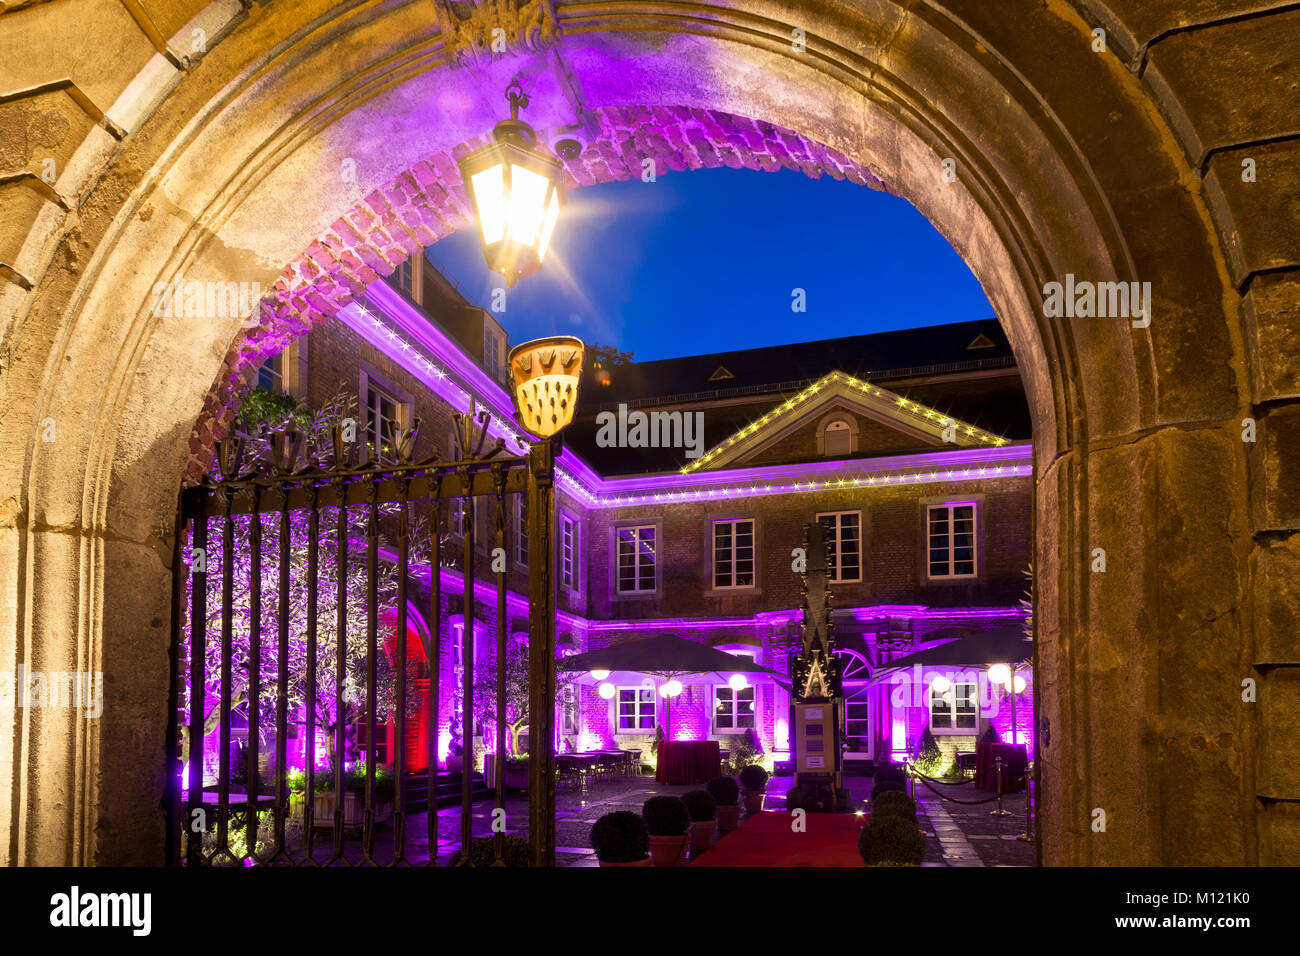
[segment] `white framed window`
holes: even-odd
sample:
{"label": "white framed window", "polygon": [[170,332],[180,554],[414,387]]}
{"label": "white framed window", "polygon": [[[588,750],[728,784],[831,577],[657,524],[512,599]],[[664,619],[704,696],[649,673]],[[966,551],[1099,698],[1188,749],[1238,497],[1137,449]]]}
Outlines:
{"label": "white framed window", "polygon": [[526,494],[517,494],[515,498],[515,533],[514,537],[515,551],[515,559],[518,564],[527,566],[529,558],[529,548],[527,502]]}
{"label": "white framed window", "polygon": [[862,578],[861,553],[861,511],[846,511],[844,512],[820,513],[816,515],[818,521],[826,527],[829,544],[829,579],[831,583],[861,582]]}
{"label": "white framed window", "polygon": [[280,353],[268,358],[257,371],[257,387],[269,392],[278,394],[285,391],[284,377],[285,357],[284,353]]}
{"label": "white framed window", "polygon": [[[463,715],[463,699],[465,680],[463,649],[464,623],[454,623],[451,630],[452,638],[451,656],[453,683],[452,713],[454,721],[460,725]],[[476,633],[471,634],[471,659],[476,665],[479,659]],[[476,719],[473,731],[474,736],[482,736],[482,725]]]}
{"label": "white framed window", "polygon": [[712,580],[714,589],[749,588],[755,586],[755,521],[751,519],[717,521],[713,525],[713,563]]}
{"label": "white framed window", "polygon": [[852,453],[852,430],[848,422],[840,418],[827,424],[824,433],[823,455],[827,457],[841,457]]}
{"label": "white framed window", "polygon": [[655,691],[653,687],[618,687],[617,692],[617,733],[654,733],[656,725],[656,712]]}
{"label": "white framed window", "polygon": [[617,592],[623,594],[655,591],[656,587],[656,529],[654,525],[617,528],[616,534],[616,565],[617,573],[616,584]]}
{"label": "white framed window", "polygon": [[930,730],[938,732],[974,732],[977,726],[978,685],[974,682],[955,682],[945,691],[939,694],[932,685],[929,691]]}
{"label": "white framed window", "polygon": [[578,562],[579,558],[579,532],[576,520],[567,514],[560,514],[560,578],[563,586],[576,591],[579,586]]}
{"label": "white framed window", "polygon": [[975,577],[977,573],[976,502],[961,502],[927,506],[928,575],[931,579],[942,578]]}
{"label": "white framed window", "polygon": [[756,726],[755,689],[752,684],[738,691],[727,685],[714,685],[714,725],[716,733],[733,733],[742,732]]}
{"label": "white framed window", "polygon": [[395,457],[386,446],[390,427],[400,429],[404,424],[406,417],[406,404],[396,395],[395,391],[381,384],[367,374],[364,378],[363,401],[366,417],[367,440],[372,450],[373,459],[382,462],[392,462]]}
{"label": "white framed window", "polygon": [[568,682],[563,688],[561,694],[561,712],[559,724],[562,734],[566,736],[577,734],[579,726],[577,689],[573,682]]}
{"label": "white framed window", "polygon": [[502,380],[504,373],[505,351],[504,346],[505,344],[500,335],[493,330],[485,328],[484,333],[483,350],[484,358],[483,365],[484,369],[493,379],[498,381]]}
{"label": "white framed window", "polygon": [[412,297],[413,289],[411,261],[409,257],[400,261],[393,274],[393,283],[398,290],[408,297]]}

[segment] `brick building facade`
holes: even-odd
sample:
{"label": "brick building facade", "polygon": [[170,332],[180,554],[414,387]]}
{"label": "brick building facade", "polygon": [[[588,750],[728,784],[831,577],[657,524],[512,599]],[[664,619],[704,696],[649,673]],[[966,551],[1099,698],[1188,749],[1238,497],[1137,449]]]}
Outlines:
{"label": "brick building facade", "polygon": [[[562,656],[661,633],[682,637],[749,659],[776,674],[750,673],[738,689],[725,673],[682,677],[682,693],[670,702],[657,693],[663,681],[645,673],[581,674],[559,700],[556,724],[563,749],[638,748],[648,754],[657,736],[728,741],[752,729],[764,751],[780,761],[790,748],[788,662],[800,630],[801,578],[795,566],[807,522],[830,522],[841,579],[832,584],[836,631],[846,678],[845,740],[851,765],[861,767],[911,751],[928,725],[948,752],[969,748],[990,723],[1003,734],[1009,719],[977,675],[982,704],[973,716],[957,679],[958,702],[906,697],[888,660],[970,632],[1021,627],[1032,531],[1029,417],[1011,351],[996,319],[782,347],[638,364],[590,351],[577,416],[565,434],[557,492],[558,642]],[[453,414],[475,401],[492,415],[491,435],[505,438],[507,454],[522,451],[507,385],[508,334],[489,312],[476,308],[419,255],[388,280],[262,367],[258,381],[318,407],[342,391],[355,395],[368,430],[377,416],[421,423],[414,456],[452,455]],[[444,504],[443,632],[440,636],[439,755],[447,755],[459,706],[457,647],[464,615],[458,511]],[[692,447],[665,425],[672,447],[648,447],[599,427],[620,410],[702,417],[703,438]],[[528,545],[518,502],[507,508],[507,576],[510,641],[526,642]],[[476,668],[495,667],[496,577],[489,572],[494,527],[476,553]],[[427,567],[412,569],[409,645],[427,653]],[[423,767],[428,721],[423,714],[408,733],[408,767]],[[1026,690],[1019,727],[1031,727]],[[484,502],[476,520],[492,520]]]}

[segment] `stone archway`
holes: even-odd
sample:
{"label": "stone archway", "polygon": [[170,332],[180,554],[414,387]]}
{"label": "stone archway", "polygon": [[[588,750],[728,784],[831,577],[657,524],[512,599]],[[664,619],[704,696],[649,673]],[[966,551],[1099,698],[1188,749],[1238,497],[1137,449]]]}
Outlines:
{"label": "stone archway", "polygon": [[[1051,863],[1277,863],[1300,858],[1299,777],[1281,744],[1296,728],[1295,593],[1297,481],[1284,449],[1300,415],[1293,346],[1280,333],[1299,300],[1295,237],[1276,234],[1266,202],[1236,185],[1233,164],[1257,146],[1267,196],[1295,196],[1281,170],[1295,137],[1285,122],[1286,84],[1252,114],[1216,120],[1215,50],[1264,61],[1299,30],[1295,13],[1237,18],[1250,4],[1224,2],[1222,21],[1192,23],[1097,0],[1017,5],[1015,21],[981,3],[873,3],[838,13],[750,0],[704,6],[690,20],[651,4],[555,5],[525,4],[546,29],[511,24],[517,55],[452,71],[446,41],[466,34],[449,20],[441,33],[422,3],[318,3],[242,8],[223,20],[212,7],[149,33],[155,58],[122,56],[122,83],[106,64],[69,87],[19,80],[1,104],[65,96],[93,120],[71,128],[66,176],[47,189],[29,169],[0,184],[34,210],[0,246],[0,299],[15,316],[5,331],[0,519],[0,669],[104,670],[109,693],[102,721],[82,724],[56,711],[0,710],[0,854],[11,863],[160,863],[167,631],[176,477],[212,436],[190,431],[213,381],[224,384],[253,351],[304,329],[319,290],[290,285],[327,237],[341,210],[371,206],[367,225],[387,212],[368,202],[412,167],[484,132],[496,107],[482,100],[518,69],[552,62],[529,46],[556,31],[565,63],[537,93],[539,126],[571,122],[567,76],[590,110],[681,108],[782,127],[863,169],[915,203],[968,260],[1004,321],[1024,371],[1036,428],[1040,702],[1043,708],[1043,861]],[[203,321],[152,315],[151,290],[169,277],[275,285],[295,263],[261,338],[239,346],[242,316]],[[1153,281],[1157,311],[1150,326],[1043,318],[1040,290],[1070,274],[1098,281]],[[360,229],[354,246],[330,254],[360,274],[349,253],[376,274],[394,260]],[[204,16],[211,42],[201,58],[175,55],[179,38]],[[28,19],[36,47],[60,4],[4,14]],[[1259,703],[1241,704],[1241,681],[1258,680]],[[1258,419],[1259,442],[1241,442],[1242,418]],[[1108,54],[1093,50],[1096,25],[1112,37]],[[1091,571],[1095,548],[1107,551],[1106,573]],[[1093,831],[1094,808],[1108,813],[1107,831]]]}

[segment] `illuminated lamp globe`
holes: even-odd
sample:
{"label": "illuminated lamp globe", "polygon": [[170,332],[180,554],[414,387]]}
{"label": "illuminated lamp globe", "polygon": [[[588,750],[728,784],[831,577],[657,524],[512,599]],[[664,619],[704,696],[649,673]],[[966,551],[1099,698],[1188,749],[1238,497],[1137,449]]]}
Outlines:
{"label": "illuminated lamp globe", "polygon": [[490,270],[502,273],[509,286],[540,269],[564,202],[562,161],[540,148],[534,129],[518,118],[519,109],[528,105],[528,98],[516,81],[507,88],[506,95],[511,104],[511,118],[495,124],[491,143],[460,158],[458,165],[476,214],[485,260]]}
{"label": "illuminated lamp globe", "polygon": [[581,340],[572,336],[552,336],[527,342],[512,349],[509,358],[513,395],[519,420],[523,427],[536,438],[547,439],[560,432],[572,422],[577,401],[585,347]]}
{"label": "illuminated lamp globe", "polygon": [[678,697],[682,692],[683,686],[677,679],[672,679],[664,685],[666,696],[673,697]]}
{"label": "illuminated lamp globe", "polygon": [[994,664],[988,668],[988,678],[993,684],[1005,686],[1011,681],[1011,672],[1008,664]]}
{"label": "illuminated lamp globe", "polygon": [[745,689],[748,685],[747,678],[742,674],[734,674],[729,678],[728,685],[734,692],[739,692]]}
{"label": "illuminated lamp globe", "polygon": [[610,676],[610,671],[603,669],[594,669],[590,672],[590,676],[597,681],[603,681]]}
{"label": "illuminated lamp globe", "polygon": [[939,673],[932,678],[931,687],[935,693],[942,695],[950,689],[951,685],[949,678]]}
{"label": "illuminated lamp globe", "polygon": [[1026,687],[1026,681],[1021,675],[1015,675],[1014,680],[1014,692],[1018,694],[1022,693]]}
{"label": "illuminated lamp globe", "polygon": [[599,685],[598,691],[601,698],[608,700],[612,699],[615,695],[615,687],[611,684],[607,682]]}

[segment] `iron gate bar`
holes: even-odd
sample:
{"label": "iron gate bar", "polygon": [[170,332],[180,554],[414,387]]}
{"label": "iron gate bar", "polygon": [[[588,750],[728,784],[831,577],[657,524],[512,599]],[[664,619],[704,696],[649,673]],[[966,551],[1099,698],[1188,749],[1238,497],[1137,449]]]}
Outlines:
{"label": "iron gate bar", "polygon": [[250,566],[249,626],[250,632],[246,759],[246,844],[248,855],[256,861],[258,822],[257,812],[260,770],[260,743],[261,591],[261,515],[251,515],[249,532]]}
{"label": "iron gate bar", "polygon": [[[285,774],[289,772],[289,755],[287,751],[287,737],[289,733],[289,586],[290,556],[289,497],[279,487],[279,554],[278,579],[279,603],[276,622],[276,772],[276,851],[269,857],[275,860],[282,857],[290,862],[289,851],[285,844],[285,825],[287,814],[285,803]],[[288,468],[278,468],[283,462],[282,458],[277,463],[277,470],[286,472]],[[253,521],[261,520],[261,515],[253,515]]]}
{"label": "iron gate bar", "polygon": [[409,538],[407,494],[409,490],[409,479],[399,484],[397,608],[398,705],[396,711],[394,826],[394,857],[391,865],[397,866],[407,861],[405,855],[405,787],[407,728],[407,604],[407,576],[409,569]]}
{"label": "iron gate bar", "polygon": [[[306,863],[314,866],[315,809],[314,805],[317,678],[318,629],[317,625],[319,574],[319,517],[317,489],[313,488],[311,509],[308,514],[307,594],[306,669],[306,719],[304,755],[305,775],[303,798],[303,816]],[[288,621],[286,613],[282,623],[283,647],[282,651],[283,683],[287,708],[287,671]],[[288,561],[282,558],[282,594],[288,594]],[[283,514],[282,527],[287,538],[289,524],[287,507]],[[279,730],[283,751],[287,727],[282,724]],[[278,786],[284,789],[284,768],[278,771]]]}
{"label": "iron gate bar", "polygon": [[[506,582],[508,571],[508,559],[506,553],[506,535],[504,497],[504,473],[499,464],[493,466],[493,477],[498,489],[496,497],[496,545],[502,560],[502,569],[497,576],[497,671],[496,680],[495,757],[494,766],[496,790],[496,807],[504,821],[505,790],[506,648],[506,617],[507,611]],[[504,865],[505,829],[497,830],[494,822],[494,856],[496,865]]]}
{"label": "iron gate bar", "polygon": [[436,866],[439,835],[438,826],[437,761],[438,756],[440,671],[441,659],[441,578],[440,571],[441,561],[440,514],[436,502],[430,524],[430,611],[428,619],[429,641],[426,663],[429,669],[428,698],[427,706],[429,714],[426,738],[426,782],[427,790],[426,823],[429,853],[427,866]]}
{"label": "iron gate bar", "polygon": [[222,532],[221,603],[222,610],[220,678],[221,686],[219,711],[221,752],[219,756],[219,778],[218,782],[219,808],[217,846],[212,855],[215,860],[223,851],[235,862],[239,862],[229,848],[229,790],[231,723],[233,618],[233,519],[231,515],[232,492],[228,488],[222,490],[223,512]]}
{"label": "iron gate bar", "polygon": [[195,518],[192,539],[192,555],[201,556],[201,570],[192,572],[191,635],[189,656],[190,678],[190,714],[188,776],[187,780],[189,807],[185,824],[187,864],[198,866],[202,860],[202,841],[206,826],[206,812],[203,807],[205,696],[207,565],[207,517]]}
{"label": "iron gate bar", "polygon": [[[495,493],[494,480],[490,472],[490,464],[481,462],[466,462],[450,465],[385,468],[385,477],[376,482],[379,503],[390,503],[397,500],[399,486],[406,478],[397,476],[398,472],[420,469],[424,473],[409,479],[408,501],[428,500],[443,497],[486,497]],[[314,487],[344,486],[344,505],[351,506],[367,503],[366,471],[349,471],[344,473],[328,472],[296,473],[293,477],[294,487],[287,487],[290,512],[311,508],[311,493]],[[231,514],[235,516],[278,510],[278,482],[252,479],[220,483],[232,490],[252,490],[231,505]],[[499,463],[507,466],[506,493],[524,493],[527,481],[524,468],[517,466],[525,459],[509,459]],[[188,499],[193,503],[187,513],[191,517],[200,512],[212,518],[225,515],[215,496],[199,495]],[[440,495],[431,490],[438,487],[440,479],[453,479],[458,482],[456,487]],[[204,485],[195,490],[202,492],[212,492],[212,486]]]}
{"label": "iron gate bar", "polygon": [[[335,645],[336,649],[334,746],[333,751],[334,791],[334,822],[333,833],[334,851],[326,865],[342,860],[347,866],[352,864],[344,857],[344,771],[345,731],[342,716],[344,702],[343,697],[346,666],[348,539],[346,505],[347,489],[341,477],[334,482],[337,511],[336,544],[337,585]],[[311,741],[311,759],[315,760],[315,746]],[[364,488],[359,484],[353,487],[364,493]]]}
{"label": "iron gate bar", "polygon": [[[363,813],[363,864],[378,865],[372,856],[374,847],[376,718],[377,703],[376,698],[377,679],[376,643],[378,636],[378,518],[375,482],[371,478],[367,484],[368,496],[366,534],[367,613],[366,636],[366,762],[365,805]],[[342,760],[342,754],[336,754],[336,759]]]}
{"label": "iron gate bar", "polygon": [[542,440],[531,446],[528,461],[527,501],[530,549],[529,679],[530,751],[529,774],[530,782],[529,821],[530,865],[538,867],[553,867],[555,863],[555,762],[553,728],[553,705],[555,681],[555,630],[554,531],[555,527],[554,472],[558,440]]}
{"label": "iron gate bar", "polygon": [[[464,551],[463,580],[464,585],[462,623],[462,693],[461,836],[463,865],[473,867],[471,851],[472,835],[472,774],[474,767],[473,736],[474,727],[473,706],[473,686],[474,676],[473,643],[475,562],[475,545],[474,498],[465,497],[462,508],[462,526]],[[462,487],[469,487],[470,483],[466,468],[462,470]]]}

